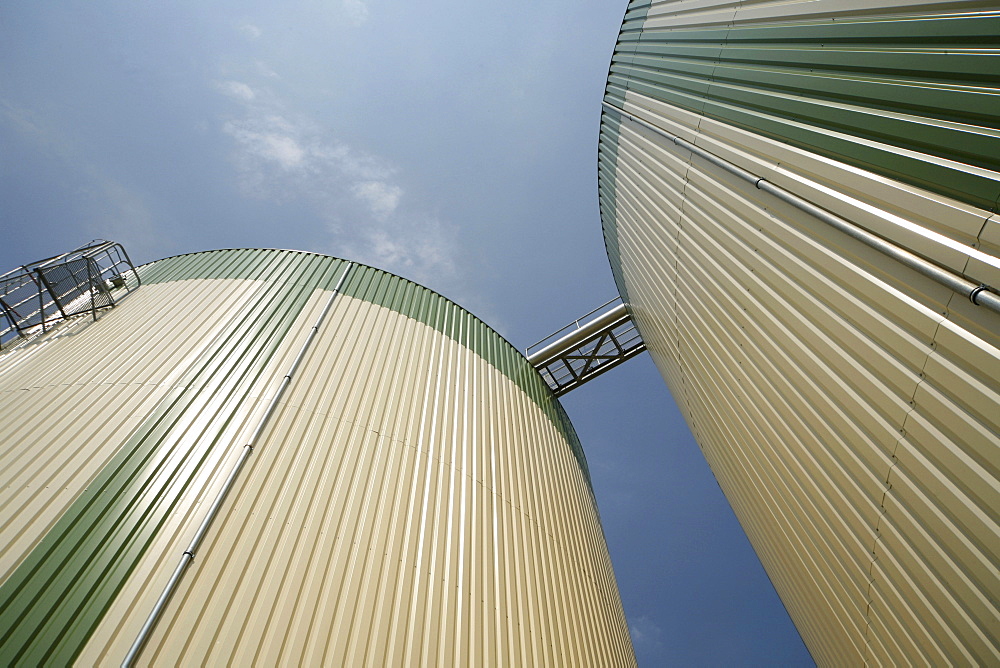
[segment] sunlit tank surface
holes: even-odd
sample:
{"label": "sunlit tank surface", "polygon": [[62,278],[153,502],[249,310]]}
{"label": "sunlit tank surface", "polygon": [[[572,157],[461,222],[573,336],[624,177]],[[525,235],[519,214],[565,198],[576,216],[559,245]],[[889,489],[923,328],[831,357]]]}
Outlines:
{"label": "sunlit tank surface", "polygon": [[603,107],[599,149],[599,195],[608,254],[618,285],[643,339],[813,657],[822,665],[999,665],[1000,573],[1000,320],[997,293],[980,285],[1000,286],[1000,97],[997,93],[1000,15],[985,2],[869,1],[644,2],[630,2],[611,64]]}
{"label": "sunlit tank surface", "polygon": [[[164,259],[138,268],[143,285],[96,318],[73,319],[0,353],[0,529],[0,664],[116,664],[125,658],[179,563],[190,562],[138,653],[138,664],[177,665],[635,665],[635,660],[582,451],[571,425],[547,386],[517,350],[469,312],[419,285],[367,266],[333,258],[294,251],[242,249],[207,252]],[[219,498],[222,502],[192,561],[184,553]],[[241,455],[246,461],[225,497],[219,496]],[[301,359],[283,394],[276,394],[301,352]],[[326,316],[307,345],[313,327],[328,305]],[[267,420],[262,421],[274,396],[281,396]]]}

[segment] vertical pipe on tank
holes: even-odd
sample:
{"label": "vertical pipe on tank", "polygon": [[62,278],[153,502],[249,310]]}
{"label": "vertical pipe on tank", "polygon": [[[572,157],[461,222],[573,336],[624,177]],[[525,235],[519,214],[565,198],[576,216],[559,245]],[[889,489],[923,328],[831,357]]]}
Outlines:
{"label": "vertical pipe on tank", "polygon": [[293,362],[274,394],[270,403],[232,469],[185,552],[181,555],[181,559],[121,664],[122,668],[129,668],[133,665],[180,581],[188,566],[193,562],[197,549],[239,475],[242,468],[252,452],[255,444],[314,339],[355,263],[349,262]]}

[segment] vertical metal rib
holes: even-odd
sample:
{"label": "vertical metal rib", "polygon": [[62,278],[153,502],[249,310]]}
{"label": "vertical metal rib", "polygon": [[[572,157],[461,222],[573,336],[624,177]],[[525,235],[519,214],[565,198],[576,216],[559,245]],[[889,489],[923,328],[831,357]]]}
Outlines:
{"label": "vertical metal rib", "polygon": [[883,254],[964,296],[976,305],[1000,313],[1000,295],[991,291],[989,287],[965,279],[901,247],[776,185],[728,161],[612,104],[602,102],[603,107],[667,139],[732,174],[753,184],[758,188],[807,213]]}
{"label": "vertical metal rib", "polygon": [[293,362],[274,394],[270,403],[236,462],[185,552],[181,556],[180,560],[165,588],[162,592],[121,664],[122,668],[130,668],[137,658],[184,574],[194,557],[198,548],[250,455],[256,442],[266,425],[330,310],[346,279],[355,263],[349,262]]}

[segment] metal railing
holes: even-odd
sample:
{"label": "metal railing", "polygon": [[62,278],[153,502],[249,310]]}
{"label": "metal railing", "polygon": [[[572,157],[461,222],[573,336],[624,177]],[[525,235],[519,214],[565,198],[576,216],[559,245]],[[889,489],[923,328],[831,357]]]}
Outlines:
{"label": "metal railing", "polygon": [[139,286],[140,280],[135,268],[121,244],[103,240],[96,240],[71,251],[23,265],[0,276],[0,349],[12,342],[46,331],[60,321],[89,313],[96,321],[97,311],[115,306],[116,295],[129,292]]}
{"label": "metal railing", "polygon": [[620,297],[606,303],[538,342],[526,348],[525,355],[557,396],[564,394],[644,351],[646,346]]}

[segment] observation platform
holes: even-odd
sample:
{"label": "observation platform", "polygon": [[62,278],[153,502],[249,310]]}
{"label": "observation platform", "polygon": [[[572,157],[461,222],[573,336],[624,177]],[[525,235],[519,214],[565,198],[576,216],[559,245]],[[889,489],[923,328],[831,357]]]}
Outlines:
{"label": "observation platform", "polygon": [[23,265],[0,276],[0,351],[8,345],[46,331],[61,321],[89,313],[96,321],[97,311],[114,307],[117,295],[130,292],[140,285],[140,280],[135,268],[121,244],[103,240],[96,240],[71,251]]}

